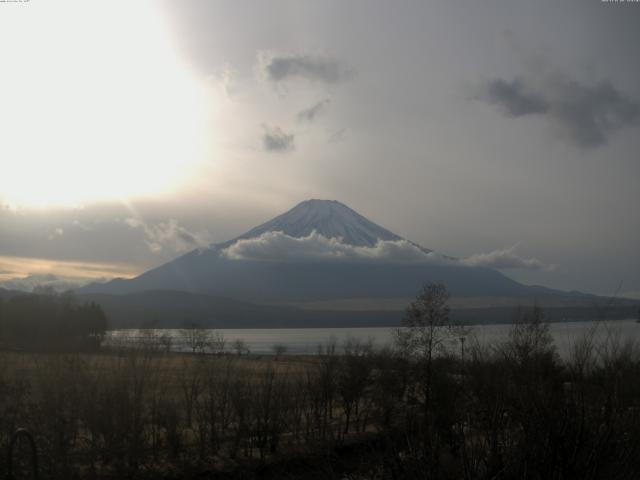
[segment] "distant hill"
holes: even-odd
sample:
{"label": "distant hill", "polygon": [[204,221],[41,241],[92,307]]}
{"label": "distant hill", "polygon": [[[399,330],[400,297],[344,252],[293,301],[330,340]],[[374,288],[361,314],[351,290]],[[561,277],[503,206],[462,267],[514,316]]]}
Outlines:
{"label": "distant hill", "polygon": [[[81,300],[94,301],[102,306],[110,321],[110,328],[181,328],[185,322],[194,322],[209,328],[250,328],[391,327],[399,325],[404,313],[404,308],[381,310],[315,310],[276,306],[259,305],[203,294],[161,290],[120,295],[98,294],[87,294],[79,296]],[[618,304],[609,307],[603,304],[599,306],[557,306],[544,309],[547,321],[618,319],[634,318],[638,304]],[[510,323],[514,318],[514,306],[500,306],[502,307],[454,308],[451,313],[452,320],[465,324]],[[529,308],[532,304],[523,300],[522,307]]]}
{"label": "distant hill", "polygon": [[[209,328],[248,328],[393,327],[399,325],[408,302],[399,301],[387,308],[345,308],[346,304],[316,306],[301,308],[289,306],[259,305],[217,296],[179,291],[155,290],[121,295],[105,294],[79,294],[78,301],[94,301],[102,307],[107,316],[110,329],[127,328],[181,328],[186,323],[196,323]],[[599,302],[588,304],[575,303],[567,305],[560,304],[544,309],[547,321],[614,319],[635,318],[640,303],[620,300],[612,306]],[[454,303],[451,314],[452,320],[465,324],[509,323],[514,319],[514,305],[518,304],[526,308],[532,305],[530,298],[521,298],[511,304],[494,307],[469,302],[469,306]],[[15,295],[29,295],[25,292],[0,289],[0,299],[6,300]]]}
{"label": "distant hill", "polygon": [[158,290],[121,295],[97,294],[83,294],[78,297],[83,300],[94,301],[103,307],[110,322],[110,328],[180,328],[186,323],[194,323],[211,328],[282,328],[364,326],[389,326],[398,325],[402,314],[398,311],[362,311],[358,312],[342,311],[312,311],[289,307],[257,305],[221,297],[177,291]]}

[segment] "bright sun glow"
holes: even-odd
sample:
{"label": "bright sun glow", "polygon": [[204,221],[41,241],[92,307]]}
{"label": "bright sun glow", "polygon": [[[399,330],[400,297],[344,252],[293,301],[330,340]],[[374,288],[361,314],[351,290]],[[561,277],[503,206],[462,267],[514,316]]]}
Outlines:
{"label": "bright sun glow", "polygon": [[5,4],[0,19],[0,59],[2,66],[0,85],[0,201],[30,205],[74,204],[99,199],[120,199],[163,192],[178,185],[188,177],[203,157],[208,98],[205,90],[181,63],[161,17],[149,0],[96,2],[83,0]]}

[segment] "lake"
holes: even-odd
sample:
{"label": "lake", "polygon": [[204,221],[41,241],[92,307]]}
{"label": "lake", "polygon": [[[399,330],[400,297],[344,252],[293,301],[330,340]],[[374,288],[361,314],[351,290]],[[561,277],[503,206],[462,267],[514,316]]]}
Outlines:
{"label": "lake", "polygon": [[[273,353],[273,345],[280,344],[285,346],[288,354],[315,354],[319,345],[324,345],[334,339],[339,347],[348,339],[370,340],[379,347],[393,343],[393,328],[378,327],[376,328],[308,328],[272,329],[219,329],[214,331],[222,333],[227,342],[227,348],[231,348],[232,341],[242,339],[253,354]],[[595,338],[601,340],[609,336],[616,336],[623,340],[628,340],[640,343],[640,324],[633,320],[613,320],[602,322],[559,322],[550,324],[551,333],[561,356],[566,358],[576,342],[595,328]],[[507,339],[512,325],[508,324],[497,324],[493,325],[477,325],[468,327],[467,346],[476,340],[482,345],[496,344]],[[110,332],[107,339],[107,345],[113,345],[127,341],[148,338],[149,331],[124,329]],[[181,329],[158,329],[151,331],[156,335],[169,335],[172,339],[172,351],[189,351]],[[451,349],[458,349],[460,344],[458,340],[452,340]]]}

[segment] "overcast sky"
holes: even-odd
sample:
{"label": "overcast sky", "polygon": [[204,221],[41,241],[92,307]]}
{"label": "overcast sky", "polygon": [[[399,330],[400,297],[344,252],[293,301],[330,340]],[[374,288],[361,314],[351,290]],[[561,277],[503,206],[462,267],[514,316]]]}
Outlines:
{"label": "overcast sky", "polygon": [[604,3],[599,0],[447,2],[305,2],[169,1],[147,2],[32,2],[18,4],[0,3],[0,60],[4,66],[0,95],[0,280],[49,274],[97,278],[136,274],[196,247],[230,239],[309,198],[337,199],[394,233],[446,255],[476,258],[510,257],[516,262],[503,272],[523,282],[610,295],[620,286],[624,294],[640,296],[640,60],[640,4]]}

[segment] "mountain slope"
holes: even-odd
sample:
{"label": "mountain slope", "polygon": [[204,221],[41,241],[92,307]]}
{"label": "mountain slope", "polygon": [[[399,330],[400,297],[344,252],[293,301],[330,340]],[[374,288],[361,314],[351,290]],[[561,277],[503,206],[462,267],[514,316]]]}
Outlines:
{"label": "mountain slope", "polygon": [[[193,251],[131,280],[115,280],[103,285],[94,284],[80,289],[80,293],[98,293],[123,294],[148,290],[179,290],[223,296],[257,303],[281,303],[352,298],[385,298],[412,297],[424,282],[443,282],[454,296],[523,296],[543,293],[539,288],[525,286],[492,269],[466,266],[449,257],[439,256],[448,262],[415,261],[393,262],[373,255],[381,245],[396,248],[407,248],[416,245],[366,219],[348,207],[336,201],[320,200],[309,200],[299,204],[292,209],[230,241]],[[338,261],[326,261],[316,258],[290,260],[285,258],[241,260],[228,258],[225,249],[251,239],[258,245],[269,232],[279,232],[305,243],[313,231],[327,238],[336,238],[341,248],[352,248],[370,255],[365,261],[354,261],[337,256]],[[419,247],[418,255],[427,259],[436,254],[425,248]],[[551,289],[543,294],[555,294]]]}

